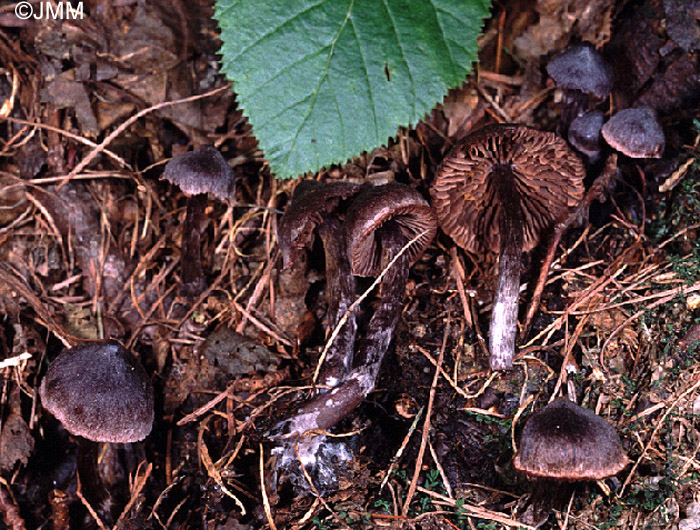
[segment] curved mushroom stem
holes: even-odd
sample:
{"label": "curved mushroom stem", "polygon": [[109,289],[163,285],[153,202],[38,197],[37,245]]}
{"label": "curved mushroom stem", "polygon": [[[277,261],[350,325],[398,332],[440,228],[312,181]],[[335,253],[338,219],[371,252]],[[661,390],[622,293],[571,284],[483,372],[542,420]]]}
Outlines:
{"label": "curved mushroom stem", "polygon": [[111,497],[100,475],[98,467],[98,455],[99,443],[87,439],[82,437],[78,437],[77,466],[77,473],[80,483],[82,494],[92,507],[108,524],[112,524],[112,511],[113,505]]}
{"label": "curved mushroom stem", "polygon": [[[331,216],[319,226],[318,231],[323,242],[325,255],[326,287],[328,303],[327,318],[328,331],[332,332],[353,303],[355,294],[355,279],[352,275],[345,242],[342,232],[340,221],[335,216]],[[354,342],[357,329],[355,313],[351,310],[329,349],[327,353],[325,362],[319,378],[319,383],[333,387],[344,381],[353,364]]]}
{"label": "curved mushroom stem", "polygon": [[182,291],[185,296],[192,298],[199,296],[206,287],[201,261],[200,248],[200,234],[201,224],[207,200],[206,194],[197,194],[189,197],[187,201],[187,211],[183,229],[181,261],[182,277]]}
{"label": "curved mushroom stem", "polygon": [[508,370],[512,369],[516,333],[520,277],[520,267],[523,239],[523,219],[520,207],[520,201],[515,180],[510,165],[497,165],[493,171],[493,180],[497,197],[501,207],[499,221],[500,238],[498,283],[491,317],[489,337],[490,364],[491,370]]}

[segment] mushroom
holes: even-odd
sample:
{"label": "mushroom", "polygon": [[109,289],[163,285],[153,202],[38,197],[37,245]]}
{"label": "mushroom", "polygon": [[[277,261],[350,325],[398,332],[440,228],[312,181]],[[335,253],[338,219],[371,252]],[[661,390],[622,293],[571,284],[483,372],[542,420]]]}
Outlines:
{"label": "mushroom", "polygon": [[522,431],[519,448],[513,459],[514,468],[536,482],[533,497],[533,512],[538,513],[546,512],[548,508],[560,503],[564,496],[555,494],[559,492],[568,493],[569,488],[562,487],[560,483],[584,482],[601,480],[618,474],[629,462],[616,431],[610,424],[592,412],[566,399],[560,399],[554,401],[530,417]]}
{"label": "mushroom", "polygon": [[566,133],[572,121],[585,111],[589,97],[601,100],[607,98],[612,88],[612,75],[609,67],[602,57],[590,43],[583,43],[571,47],[548,62],[546,69],[549,75],[558,87],[564,89],[562,120],[562,132]]}
{"label": "mushroom", "polygon": [[620,110],[608,120],[602,128],[602,134],[608,144],[615,149],[625,155],[632,158],[661,158],[665,145],[665,136],[653,110],[648,107],[637,107]]}
{"label": "mushroom", "polygon": [[299,183],[296,187],[290,203],[280,220],[278,230],[279,244],[283,259],[284,268],[288,268],[299,259],[299,255],[305,249],[310,249],[314,240],[314,231],[330,213],[336,209],[340,201],[347,199],[357,193],[360,188],[360,184],[343,181],[327,183],[311,180],[306,180]]}
{"label": "mushroom", "polygon": [[182,293],[189,297],[196,297],[205,289],[206,285],[201,263],[200,248],[200,237],[201,225],[207,199],[207,192],[222,200],[232,200],[235,193],[235,177],[233,171],[219,151],[212,146],[203,146],[196,150],[172,158],[166,165],[161,179],[167,180],[171,183],[177,185],[188,198],[187,209],[183,231],[183,247],[181,256],[182,278]]}
{"label": "mushroom", "polygon": [[125,443],[143,440],[151,432],[154,416],[154,405],[153,390],[150,380],[138,360],[116,341],[102,341],[63,350],[49,367],[42,381],[39,391],[43,407],[56,417],[69,432],[78,438],[77,473],[82,485],[82,493],[105,517],[111,517],[111,500],[97,469],[97,442]]}
{"label": "mushroom", "polygon": [[[381,362],[388,347],[402,307],[401,303],[410,265],[416,261],[431,242],[437,229],[437,224],[433,210],[421,195],[404,184],[394,183],[362,190],[350,205],[345,221],[345,236],[350,257],[351,274],[359,276],[379,275],[408,243],[414,241],[386,271],[380,283],[380,300],[367,326],[366,336],[357,342],[353,368],[344,380],[328,392],[309,402],[299,410],[299,417],[305,420],[287,432],[300,434],[309,429],[328,430],[353,410],[374,387]],[[349,307],[353,300],[345,300],[341,303]]]}
{"label": "mushroom", "polygon": [[345,222],[346,238],[352,273],[357,276],[377,276],[384,271],[407,243],[413,242],[386,272],[380,283],[380,300],[368,325],[366,336],[357,344],[356,368],[347,379],[359,378],[365,396],[373,389],[382,359],[388,347],[401,311],[403,294],[410,266],[417,261],[434,238],[437,228],[435,212],[420,194],[406,185],[398,182],[366,189],[358,195],[349,208]]}
{"label": "mushroom", "polygon": [[[360,184],[341,181],[323,183],[316,181],[302,181],[297,185],[290,203],[280,221],[278,229],[279,244],[283,260],[283,269],[278,275],[281,299],[275,305],[275,315],[286,321],[292,319],[291,326],[296,325],[303,315],[298,306],[304,305],[304,296],[308,288],[306,277],[307,252],[312,247],[316,230],[322,238],[325,253],[326,295],[328,302],[327,324],[329,329],[333,329],[347,309],[355,290],[354,278],[350,274],[340,222],[335,213],[340,203],[358,192]],[[332,386],[344,378],[352,361],[352,349],[356,329],[354,315],[351,314],[341,330],[339,338],[328,353],[324,370],[318,383]],[[285,306],[290,306],[297,311],[288,311]],[[291,300],[283,304],[285,295]]]}
{"label": "mushroom", "polygon": [[431,190],[432,201],[441,227],[459,246],[474,254],[499,251],[499,273],[489,332],[490,365],[493,370],[511,370],[515,343],[518,303],[521,253],[535,247],[542,233],[564,217],[583,197],[584,165],[563,140],[552,133],[539,131],[522,125],[501,124],[485,127],[470,134],[456,145],[438,168]]}
{"label": "mushroom", "polygon": [[568,139],[570,144],[580,153],[586,156],[587,160],[591,163],[595,163],[598,159],[600,155],[600,143],[601,131],[604,121],[604,114],[600,111],[594,110],[585,113],[579,116],[572,121],[568,131]]}
{"label": "mushroom", "polygon": [[541,478],[567,482],[592,481],[608,478],[617,474],[627,465],[629,461],[623,450],[618,434],[610,424],[592,412],[566,399],[560,399],[554,401],[530,417],[522,432],[519,449],[513,460],[514,468],[531,478]]}
{"label": "mushroom", "polygon": [[[278,460],[278,470],[289,471],[292,478],[295,474],[294,469],[297,454],[316,476],[333,468],[332,462],[326,462],[322,455],[340,459],[338,450],[329,451],[323,436],[297,440],[306,431],[327,431],[353,411],[374,388],[382,360],[388,348],[401,311],[403,295],[410,265],[416,261],[433,239],[437,226],[435,215],[431,207],[420,194],[404,184],[393,183],[382,186],[367,188],[360,192],[350,205],[345,219],[344,230],[352,274],[362,276],[383,275],[380,281],[380,299],[368,323],[366,334],[356,342],[352,370],[331,389],[301,406],[292,417],[279,424],[275,430],[283,439],[298,442],[296,447],[289,442],[275,450]],[[353,301],[345,288],[340,293],[342,307],[349,307]],[[293,482],[300,484],[304,482],[293,478]],[[328,226],[327,231],[332,231],[334,227]],[[403,249],[411,241],[410,247]]]}

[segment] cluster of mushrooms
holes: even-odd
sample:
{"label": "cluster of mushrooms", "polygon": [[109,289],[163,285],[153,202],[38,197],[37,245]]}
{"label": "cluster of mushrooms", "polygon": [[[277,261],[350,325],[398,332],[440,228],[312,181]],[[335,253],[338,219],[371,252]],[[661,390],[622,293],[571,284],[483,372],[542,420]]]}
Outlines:
{"label": "cluster of mushrooms", "polygon": [[[329,439],[323,434],[344,418],[365,399],[375,386],[382,360],[389,346],[402,309],[402,301],[409,269],[432,241],[437,229],[437,221],[433,209],[420,194],[405,184],[397,183],[366,187],[346,182],[325,183],[306,181],[299,183],[279,226],[279,242],[285,268],[299,267],[301,274],[307,261],[305,257],[318,232],[324,247],[326,276],[327,324],[331,338],[317,383],[324,390],[297,410],[294,415],[277,425],[273,434],[281,443],[274,452],[277,457],[276,472],[280,474],[279,481],[289,481],[298,486],[304,487],[303,470],[299,466],[300,461],[324,489],[333,487],[336,465],[352,456],[344,444]],[[362,337],[358,337],[355,276],[378,278],[379,298]],[[311,438],[299,439],[310,430],[322,434]]]}
{"label": "cluster of mushrooms", "polygon": [[[535,248],[542,234],[561,221],[582,201],[586,168],[579,157],[560,136],[521,125],[503,124],[476,130],[457,144],[439,166],[430,190],[431,204],[407,184],[396,183],[374,186],[345,182],[300,181],[279,224],[279,244],[286,272],[304,277],[316,233],[321,239],[325,257],[328,340],[316,381],[316,393],[270,432],[275,441],[276,472],[299,486],[305,484],[300,465],[323,485],[331,484],[337,463],[352,457],[346,446],[325,436],[327,432],[360,404],[373,389],[399,317],[410,266],[419,259],[436,234],[438,225],[456,244],[475,256],[497,251],[499,271],[489,330],[490,367],[494,370],[512,370],[516,340],[521,254]],[[144,439],[150,432],[154,414],[152,384],[136,358],[116,342],[106,341],[64,350],[52,363],[39,388],[43,405],[81,440],[77,469],[87,498],[103,516],[113,515],[109,497],[95,472],[95,442],[131,442]],[[565,52],[548,63],[547,72],[564,91],[561,133],[591,164],[600,154],[600,135],[615,149],[631,157],[658,157],[664,148],[663,132],[650,108],[635,108],[619,111],[606,124],[598,107],[611,89],[609,70],[592,46],[582,44]],[[597,480],[618,474],[628,462],[614,428],[595,414],[567,400],[554,401],[528,419],[513,466],[533,479],[567,482]],[[235,187],[232,170],[215,147],[205,147],[170,160],[163,175],[189,196],[183,236],[182,293],[195,297],[206,287],[199,252],[199,237],[207,192],[231,201]],[[356,277],[374,277],[380,289],[366,324],[359,326],[358,313],[371,310],[357,302]]]}

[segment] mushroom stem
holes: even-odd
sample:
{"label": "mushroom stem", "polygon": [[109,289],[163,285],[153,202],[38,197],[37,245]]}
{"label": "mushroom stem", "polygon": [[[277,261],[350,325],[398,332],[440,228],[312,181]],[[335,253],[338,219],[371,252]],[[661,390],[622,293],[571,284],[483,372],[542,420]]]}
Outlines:
{"label": "mushroom stem", "polygon": [[[295,416],[283,422],[276,430],[285,430],[290,436],[298,436],[309,430],[328,430],[352,412],[374,388],[383,358],[388,348],[402,309],[402,300],[408,275],[410,257],[406,251],[386,272],[380,284],[380,301],[369,322],[366,336],[358,341],[356,361],[356,367],[352,369],[344,381],[331,390],[318,396],[301,407]],[[405,237],[401,235],[400,228],[392,222],[387,222],[382,228],[382,247],[385,254],[395,255],[405,243]],[[389,262],[390,258],[384,261]]]}
{"label": "mushroom stem", "polygon": [[192,298],[200,295],[206,286],[201,262],[200,249],[200,236],[201,224],[207,200],[206,194],[191,195],[187,201],[187,208],[185,221],[183,229],[181,261],[182,273],[182,288],[183,294]]}
{"label": "mushroom stem", "polygon": [[[345,242],[342,232],[340,221],[335,216],[331,216],[319,226],[318,231],[323,242],[325,255],[326,287],[328,304],[327,317],[327,329],[332,332],[353,303],[355,294],[355,280],[352,275]],[[354,343],[357,329],[355,313],[350,310],[345,322],[339,331],[327,353],[324,365],[319,380],[320,384],[334,387],[345,379],[353,364]]]}
{"label": "mushroom stem", "polygon": [[494,167],[492,175],[496,194],[500,204],[499,226],[500,238],[498,283],[491,317],[489,337],[490,364],[491,370],[508,370],[512,369],[516,333],[520,277],[520,266],[523,238],[523,219],[517,185],[510,165],[500,164]]}
{"label": "mushroom stem", "polygon": [[107,523],[112,524],[112,514],[111,512],[113,505],[111,497],[100,475],[98,467],[98,454],[99,444],[95,442],[82,437],[78,437],[77,464],[77,473],[80,483],[82,493],[84,497],[102,518],[108,519]]}
{"label": "mushroom stem", "polygon": [[[388,349],[390,343],[401,312],[403,295],[408,277],[410,257],[408,252],[404,252],[386,272],[380,284],[380,300],[369,322],[366,334],[358,343],[356,359],[356,364],[360,366],[352,372],[350,377],[358,377],[365,373],[369,375],[371,380],[371,386],[366,391],[365,395],[373,389],[383,357]],[[406,243],[406,238],[402,234],[398,224],[388,220],[381,228],[381,239],[384,267],[391,261]]]}

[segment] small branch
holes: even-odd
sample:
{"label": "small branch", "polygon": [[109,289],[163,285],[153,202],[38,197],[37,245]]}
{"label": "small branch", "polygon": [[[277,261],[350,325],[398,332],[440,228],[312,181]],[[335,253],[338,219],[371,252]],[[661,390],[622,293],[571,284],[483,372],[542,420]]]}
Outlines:
{"label": "small branch", "polygon": [[617,154],[610,155],[602,172],[596,179],[584,199],[568,216],[564,221],[556,226],[545,258],[543,262],[522,329],[522,339],[526,339],[533,317],[539,307],[544,288],[546,284],[552,262],[558,246],[565,231],[576,221],[586,216],[594,200],[604,198],[606,191],[612,180],[617,174]]}
{"label": "small branch", "polygon": [[438,381],[440,376],[441,369],[449,333],[450,323],[449,318],[445,325],[442,343],[437,362],[435,374],[431,385],[425,419],[423,425],[421,443],[414,467],[414,473],[402,509],[402,515],[407,516],[410,504],[417,487],[418,481],[422,466],[423,458],[427,444],[431,425],[430,424],[431,415]]}

